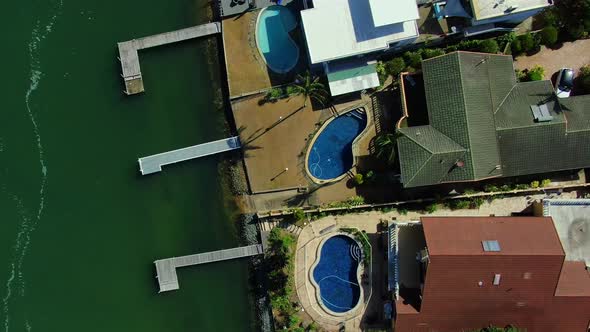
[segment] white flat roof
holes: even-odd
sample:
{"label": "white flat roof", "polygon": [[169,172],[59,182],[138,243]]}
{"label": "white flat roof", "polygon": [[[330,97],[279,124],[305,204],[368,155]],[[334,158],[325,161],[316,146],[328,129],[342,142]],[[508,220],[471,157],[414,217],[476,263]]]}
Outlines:
{"label": "white flat roof", "polygon": [[374,25],[377,27],[391,24],[400,23],[407,21],[420,19],[419,18],[418,8],[415,0],[369,0]]}
{"label": "white flat roof", "polygon": [[544,216],[551,216],[560,239],[564,250],[566,254],[566,260],[577,261],[585,261],[586,266],[590,266],[590,232],[587,231],[590,229],[590,199],[545,199],[543,202],[543,212]]}
{"label": "white flat roof", "polygon": [[[369,0],[314,0],[314,8],[301,11],[302,20],[309,52],[312,64],[368,53],[375,51],[387,49],[390,43],[417,37],[418,31],[416,20],[409,20],[405,22],[376,27],[373,22]],[[413,1],[412,6],[417,11],[416,5]]]}
{"label": "white flat roof", "polygon": [[[513,14],[539,8],[542,8],[550,5],[547,0],[471,0],[473,13],[476,20],[480,20]],[[509,10],[511,7],[516,9]]]}

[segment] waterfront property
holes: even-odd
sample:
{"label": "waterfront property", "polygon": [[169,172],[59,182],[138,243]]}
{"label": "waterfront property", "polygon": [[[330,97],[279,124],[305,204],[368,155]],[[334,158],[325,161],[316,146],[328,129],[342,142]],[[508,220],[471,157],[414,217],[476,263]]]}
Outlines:
{"label": "waterfront property", "polygon": [[[398,132],[400,136],[397,141],[403,187],[425,186],[448,182],[478,181],[491,178],[508,177],[590,167],[590,126],[587,120],[590,116],[590,96],[578,96],[557,100],[551,81],[517,82],[511,56],[463,52],[456,52],[422,61],[423,79],[414,80],[410,74],[402,74],[401,102],[404,119],[398,122]],[[407,94],[423,99],[423,103],[405,99]],[[421,97],[415,90],[425,91]]]}
{"label": "waterfront property", "polygon": [[316,135],[312,141],[306,157],[307,170],[312,180],[320,183],[324,181],[332,181],[337,180],[343,176],[353,167],[353,142],[365,129],[368,123],[366,112],[362,109],[355,109],[332,119],[326,122]]}
{"label": "waterfront property", "polygon": [[456,331],[477,330],[490,325],[505,327],[509,325],[528,331],[586,331],[590,320],[590,275],[583,261],[567,261],[552,219],[543,217],[422,217],[420,222],[396,223],[390,224],[389,268],[390,282],[397,314],[394,322],[395,331],[403,332],[421,329],[431,331]]}
{"label": "waterfront property", "polygon": [[262,245],[259,244],[253,245],[221,250],[198,254],[176,257],[165,259],[157,260],[154,262],[156,269],[157,276],[160,292],[170,291],[179,289],[179,284],[176,269],[181,267],[185,267],[222,261],[246,257],[263,254],[263,250]]}
{"label": "waterfront property", "polygon": [[121,64],[122,74],[125,84],[125,93],[129,95],[140,93],[144,91],[143,81],[140,68],[138,51],[141,50],[201,37],[219,33],[221,29],[220,23],[215,22],[178,30],[118,43],[119,57]]}
{"label": "waterfront property", "polygon": [[382,52],[388,50],[399,50],[404,46],[412,43],[418,36],[418,29],[416,21],[419,17],[416,2],[412,0],[393,1],[371,0],[350,1],[346,0],[314,0],[304,2],[311,7],[301,11],[302,23],[309,56],[312,67],[323,70],[327,74],[332,95],[339,95],[379,86],[380,84],[373,61],[377,52]]}
{"label": "waterfront property", "polygon": [[241,148],[241,144],[239,138],[237,136],[228,138],[201,144],[179,149],[140,158],[138,161],[141,174],[145,175],[162,171],[162,166],[211,155]]}

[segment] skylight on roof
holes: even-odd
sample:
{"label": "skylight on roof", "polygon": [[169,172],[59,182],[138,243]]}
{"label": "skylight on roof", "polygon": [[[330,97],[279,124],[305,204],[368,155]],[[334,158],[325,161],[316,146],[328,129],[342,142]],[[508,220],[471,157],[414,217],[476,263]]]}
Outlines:
{"label": "skylight on roof", "polygon": [[485,240],[487,241],[482,241],[483,249],[484,251],[489,252],[497,252],[501,251],[500,248],[499,242],[496,240]]}

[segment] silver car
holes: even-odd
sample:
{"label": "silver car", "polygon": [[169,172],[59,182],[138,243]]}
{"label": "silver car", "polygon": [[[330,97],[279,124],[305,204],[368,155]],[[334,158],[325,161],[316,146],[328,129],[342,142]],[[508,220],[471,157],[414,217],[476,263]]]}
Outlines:
{"label": "silver car", "polygon": [[569,97],[573,86],[574,71],[570,68],[563,68],[559,70],[556,82],[555,91],[557,97],[561,98],[565,98]]}

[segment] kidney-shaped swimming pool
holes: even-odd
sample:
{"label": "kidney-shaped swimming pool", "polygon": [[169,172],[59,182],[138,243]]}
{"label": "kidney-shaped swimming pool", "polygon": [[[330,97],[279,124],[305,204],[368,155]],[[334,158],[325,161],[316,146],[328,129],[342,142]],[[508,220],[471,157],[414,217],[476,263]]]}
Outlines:
{"label": "kidney-shaped swimming pool", "polygon": [[344,235],[337,235],[330,238],[324,242],[320,254],[320,259],[313,271],[313,277],[319,288],[321,300],[324,306],[335,313],[343,313],[352,309],[358,304],[360,297],[360,287],[358,282],[357,273],[359,262],[361,258],[361,250],[357,242],[348,236]]}
{"label": "kidney-shaped swimming pool", "polygon": [[321,131],[312,145],[308,155],[307,166],[310,175],[319,180],[330,180],[335,179],[346,173],[353,166],[352,144],[356,137],[365,129],[367,122],[365,111],[358,109],[346,113],[334,119]]}

